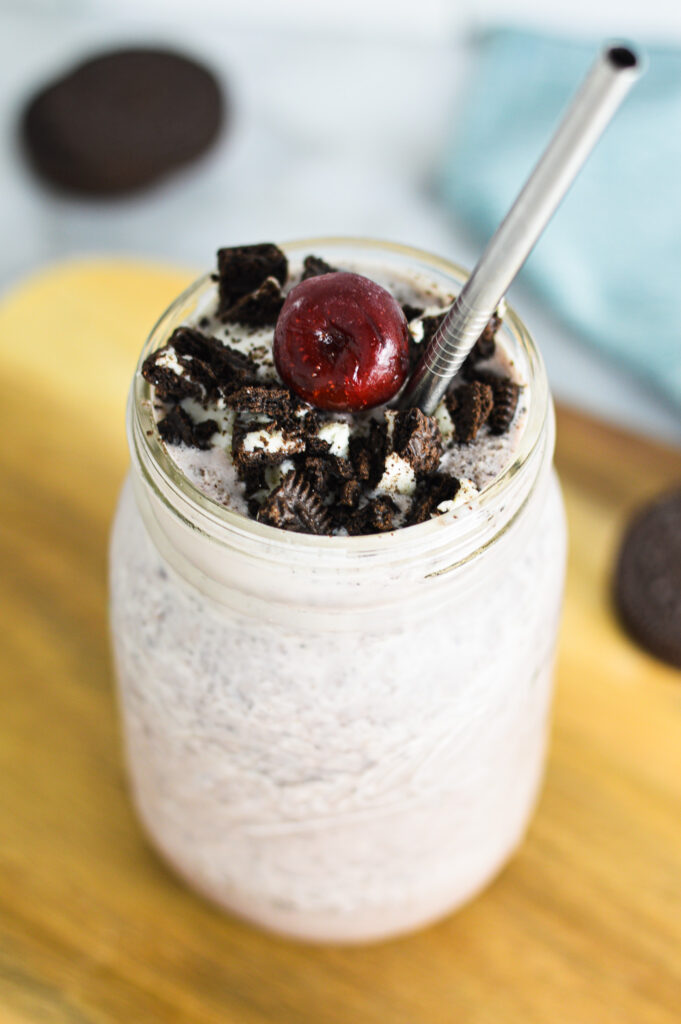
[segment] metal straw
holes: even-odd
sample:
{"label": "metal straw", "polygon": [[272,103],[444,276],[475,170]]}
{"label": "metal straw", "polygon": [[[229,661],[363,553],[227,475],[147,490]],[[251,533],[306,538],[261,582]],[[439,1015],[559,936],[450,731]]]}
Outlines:
{"label": "metal straw", "polygon": [[601,52],[572,102],[552,139],[505,218],[490,241],[447,316],[430,342],[399,402],[401,408],[420,407],[427,415],[432,413],[477,340],[626,94],[640,73],[641,60],[632,49],[621,45],[609,45]]}

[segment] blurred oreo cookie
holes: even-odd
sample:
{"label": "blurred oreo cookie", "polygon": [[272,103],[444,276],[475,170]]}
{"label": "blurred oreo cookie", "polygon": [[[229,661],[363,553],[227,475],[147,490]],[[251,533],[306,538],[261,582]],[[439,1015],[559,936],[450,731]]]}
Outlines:
{"label": "blurred oreo cookie", "polygon": [[225,100],[215,76],[201,64],[178,53],[164,50],[135,48],[114,50],[91,58],[42,88],[30,101],[21,116],[21,132],[29,159],[38,174],[55,186],[76,193],[107,196],[131,192],[151,184],[205,152],[215,141],[226,115]]}
{"label": "blurred oreo cookie", "polygon": [[620,550],[615,573],[614,591],[615,601],[621,621],[632,637],[657,657],[681,668],[681,490],[676,490],[661,497],[641,510],[628,527]]}

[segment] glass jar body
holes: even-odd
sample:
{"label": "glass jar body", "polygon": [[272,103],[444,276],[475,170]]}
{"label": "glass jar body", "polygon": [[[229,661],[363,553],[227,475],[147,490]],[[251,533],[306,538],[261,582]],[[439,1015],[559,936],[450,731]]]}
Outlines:
{"label": "glass jar body", "polygon": [[[565,537],[561,499],[551,475],[505,540],[505,550],[487,550],[475,584],[452,573],[437,602],[422,618],[412,606],[391,611],[390,623],[338,610],[336,628],[316,628],[302,612],[297,625],[245,615],[206,596],[179,577],[153,545],[128,482],[121,498],[112,544],[112,622],[129,768],[139,814],[156,847],[191,884],[222,905],[270,929],[317,941],[366,941],[412,929],[447,912],[469,899],[498,871],[519,842],[533,807],[542,772],[549,716],[553,654],[562,591]],[[290,612],[295,613],[295,583],[292,579]]]}
{"label": "glass jar body", "polygon": [[269,929],[312,941],[359,942],[395,935],[434,920],[471,898],[502,866],[523,836],[541,780],[550,711],[552,668],[563,586],[566,535],[562,503],[552,464],[553,418],[548,394],[532,452],[473,516],[452,516],[378,538],[375,551],[357,538],[306,538],[255,525],[211,524],[188,497],[159,476],[155,456],[134,440],[134,401],[130,409],[133,466],[119,503],[110,549],[112,631],[129,771],[139,816],[155,846],[189,883],[219,904]]}

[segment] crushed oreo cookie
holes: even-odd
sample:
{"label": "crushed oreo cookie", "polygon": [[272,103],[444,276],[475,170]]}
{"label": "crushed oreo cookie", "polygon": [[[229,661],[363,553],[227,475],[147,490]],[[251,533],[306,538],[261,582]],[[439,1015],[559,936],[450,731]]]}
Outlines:
{"label": "crushed oreo cookie", "polygon": [[488,370],[477,369],[474,373],[473,380],[490,386],[493,394],[493,407],[488,420],[490,431],[494,434],[500,435],[508,431],[517,411],[521,389],[519,385],[507,376]]}
{"label": "crushed oreo cookie", "polygon": [[489,384],[476,380],[458,387],[453,391],[449,392],[446,398],[446,404],[454,425],[456,441],[460,443],[468,443],[474,440],[482,426],[487,422],[494,404],[492,388]]}
{"label": "crushed oreo cookie", "polygon": [[291,471],[284,478],[279,486],[275,488],[259,508],[257,514],[257,521],[286,530],[321,535],[330,533],[332,529],[332,520],[321,499],[314,491],[306,477],[295,471]]}
{"label": "crushed oreo cookie", "polygon": [[460,488],[460,481],[455,477],[449,474],[435,473],[421,482],[413,497],[409,515],[409,524],[414,525],[428,520],[437,513],[437,508],[441,503],[453,500],[456,496]]}
{"label": "crushed oreo cookie", "polygon": [[234,425],[232,440],[232,453],[235,466],[242,478],[260,466],[276,466],[295,455],[301,454],[305,449],[305,438],[300,434],[281,426],[275,421],[258,421],[248,414],[239,414]]}
{"label": "crushed oreo cookie", "polygon": [[217,387],[214,375],[201,361],[189,362],[193,358],[179,355],[171,343],[150,354],[144,361],[141,372],[144,378],[155,387],[156,396],[164,401],[180,401],[186,398],[195,398],[200,400],[209,397]]}
{"label": "crushed oreo cookie", "polygon": [[422,316],[424,310],[422,307],[418,307],[408,303],[404,303],[401,308],[408,322]]}
{"label": "crushed oreo cookie", "polygon": [[175,406],[158,424],[158,429],[162,439],[169,444],[182,444],[204,450],[209,448],[211,438],[219,429],[217,422],[211,418],[200,422],[195,422],[189,414],[179,406]]}
{"label": "crushed oreo cookie", "polygon": [[228,405],[242,412],[260,414],[282,420],[289,417],[292,407],[290,389],[274,384],[262,384],[254,385],[250,384],[241,386],[230,392],[226,399]]}
{"label": "crushed oreo cookie", "polygon": [[268,277],[256,290],[243,296],[221,314],[222,322],[232,322],[255,328],[274,327],[284,302],[284,297],[279,283],[275,277]]}
{"label": "crushed oreo cookie", "polygon": [[339,489],[338,499],[338,504],[343,508],[354,509],[358,506],[362,490],[360,482],[354,478],[349,478],[342,483]]}
{"label": "crushed oreo cookie", "polygon": [[368,435],[357,435],[350,438],[349,447],[350,460],[358,479],[374,488],[383,474],[388,447],[387,424],[372,420],[370,426]]}
{"label": "crushed oreo cookie", "polygon": [[507,432],[514,418],[517,409],[520,392],[519,384],[504,376],[492,385],[494,404],[489,420],[490,429],[493,434],[500,435]]}
{"label": "crushed oreo cookie", "polygon": [[393,439],[393,450],[409,463],[417,474],[428,474],[436,470],[443,452],[443,445],[440,429],[434,417],[425,415],[418,407],[399,412],[395,419]]}
{"label": "crushed oreo cookie", "polygon": [[305,258],[303,265],[303,271],[301,280],[306,280],[309,278],[322,275],[329,273],[336,273],[338,269],[332,266],[322,259],[314,255],[310,255]]}
{"label": "crushed oreo cookie", "polygon": [[[167,344],[145,360],[142,371],[166,407],[157,428],[165,443],[208,449],[217,430],[232,431],[231,455],[250,517],[279,528],[316,534],[344,532],[352,536],[379,533],[426,521],[446,510],[438,507],[455,499],[462,485],[455,476],[439,470],[445,446],[440,428],[449,422],[416,409],[377,411],[358,421],[325,414],[307,404],[273,375],[269,349],[243,331],[251,346],[249,356],[206,331],[183,326],[174,331]],[[454,445],[473,442],[481,430],[497,435],[508,430],[516,414],[521,387],[485,364],[495,353],[495,335],[501,322],[496,314],[490,320],[445,399],[453,430]],[[276,246],[264,245],[221,250],[219,271],[220,319],[247,328],[274,325],[287,273],[286,258]],[[426,315],[423,309],[406,303],[402,308],[414,337],[422,339],[412,348],[421,354],[449,311]],[[332,272],[336,269],[312,254],[304,260],[303,278]],[[213,401],[221,411],[221,421],[194,419],[195,401],[209,411]],[[207,329],[212,321],[202,318],[201,325]]]}
{"label": "crushed oreo cookie", "polygon": [[238,300],[260,288],[269,277],[273,277],[282,285],[286,282],[288,271],[288,262],[286,256],[279,247],[271,243],[260,244],[223,248],[218,251],[218,290],[219,296],[218,315],[223,317]]}
{"label": "crushed oreo cookie", "polygon": [[380,495],[368,501],[368,502],[345,519],[345,528],[350,536],[388,532],[396,527],[396,517],[399,511],[394,502],[388,496]]}
{"label": "crushed oreo cookie", "polygon": [[165,401],[180,401],[185,398],[193,398],[206,403],[227,392],[236,384],[257,379],[257,367],[248,357],[213,337],[188,327],[180,327],[173,332],[167,344],[149,355],[143,363],[142,374],[148,382],[154,385],[158,397]]}

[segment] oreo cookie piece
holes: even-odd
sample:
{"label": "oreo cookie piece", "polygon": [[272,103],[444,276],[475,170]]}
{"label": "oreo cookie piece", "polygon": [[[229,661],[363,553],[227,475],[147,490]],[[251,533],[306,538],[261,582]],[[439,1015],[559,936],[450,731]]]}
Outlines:
{"label": "oreo cookie piece", "polygon": [[409,526],[429,520],[432,515],[436,514],[438,505],[446,501],[452,501],[456,496],[461,486],[459,479],[449,474],[436,473],[419,484],[413,496],[408,518]]}
{"label": "oreo cookie piece", "polygon": [[681,668],[681,489],[662,496],[640,511],[630,524],[625,534],[616,565],[614,587],[615,603],[622,623],[631,636],[650,652],[659,658]]}
{"label": "oreo cookie piece", "polygon": [[348,534],[352,536],[387,532],[395,528],[395,517],[398,513],[398,509],[394,502],[387,496],[379,495],[357,510],[346,519],[345,524]]}
{"label": "oreo cookie piece", "polygon": [[89,59],[42,89],[30,102],[22,115],[21,128],[26,150],[35,170],[51,183],[69,191],[104,196],[126,193],[147,186],[206,151],[213,144],[225,116],[225,102],[216,78],[200,64],[174,51],[141,48],[115,50]]}
{"label": "oreo cookie piece", "polygon": [[433,473],[439,464],[443,449],[441,431],[435,418],[427,415],[417,408],[413,408],[398,413],[395,419],[393,442],[394,451],[411,465],[416,474]]}
{"label": "oreo cookie piece", "polygon": [[218,279],[219,301],[218,312],[219,316],[228,315],[230,308],[239,300],[260,288],[269,277],[273,277],[281,286],[285,283],[288,272],[288,260],[280,248],[272,243],[261,243],[257,244],[218,249]]}
{"label": "oreo cookie piece", "polygon": [[514,418],[518,404],[520,392],[520,386],[509,378],[504,377],[492,386],[493,394],[493,408],[489,418],[489,424],[491,432],[499,435],[507,432]]}
{"label": "oreo cookie piece", "polygon": [[500,435],[508,431],[516,413],[520,395],[521,387],[509,377],[496,374],[490,371],[474,371],[473,380],[490,386],[492,390],[493,404],[488,421],[491,433]]}
{"label": "oreo cookie piece", "polygon": [[424,311],[422,307],[418,307],[408,303],[404,303],[401,308],[408,322],[421,316]]}
{"label": "oreo cookie piece", "polygon": [[217,422],[212,419],[199,422],[195,422],[189,414],[180,407],[176,405],[158,425],[158,430],[164,442],[171,444],[183,444],[201,449],[208,449],[210,445],[210,439],[219,428]]}
{"label": "oreo cookie piece", "polygon": [[198,357],[181,351],[171,342],[152,353],[144,360],[141,371],[144,378],[155,387],[157,396],[165,401],[179,401],[189,397],[204,401],[217,393],[218,387],[217,381],[209,363]]}
{"label": "oreo cookie piece", "polygon": [[335,273],[337,269],[319,257],[313,255],[309,255],[304,259],[303,270],[301,280],[305,280],[311,277],[318,276],[329,273]]}
{"label": "oreo cookie piece", "polygon": [[143,363],[142,374],[147,381],[155,386],[158,397],[164,400],[178,401],[190,396],[202,402],[217,397],[218,393],[228,394],[234,388],[256,379],[257,367],[248,357],[217,339],[198,330],[186,327],[179,327],[173,332],[166,345],[150,354]]}
{"label": "oreo cookie piece", "polygon": [[234,426],[232,441],[232,450],[234,462],[241,479],[245,479],[247,475],[262,466],[275,466],[296,455],[303,453],[305,449],[305,440],[300,434],[290,431],[274,422],[255,422],[247,414],[238,416]]}
{"label": "oreo cookie piece", "polygon": [[227,398],[227,404],[241,412],[261,414],[266,416],[284,419],[291,413],[291,394],[288,389],[274,384],[259,384],[257,385],[245,385],[231,392]]}
{"label": "oreo cookie piece", "polygon": [[370,430],[367,436],[350,436],[349,447],[350,461],[357,479],[374,487],[382,477],[388,452],[387,428],[385,422],[371,421]]}
{"label": "oreo cookie piece", "polygon": [[319,535],[332,533],[332,521],[320,498],[313,490],[309,481],[300,473],[292,471],[284,477],[282,482],[264,501],[257,514],[258,521],[286,530]]}
{"label": "oreo cookie piece", "polygon": [[234,304],[221,314],[222,322],[232,322],[256,328],[271,326],[275,326],[284,301],[284,297],[278,280],[273,277],[268,277],[256,290],[238,299]]}
{"label": "oreo cookie piece", "polygon": [[455,427],[455,440],[460,443],[467,443],[475,439],[480,429],[487,421],[493,407],[493,390],[489,384],[476,380],[458,387],[455,391],[449,393],[446,398],[446,403]]}

